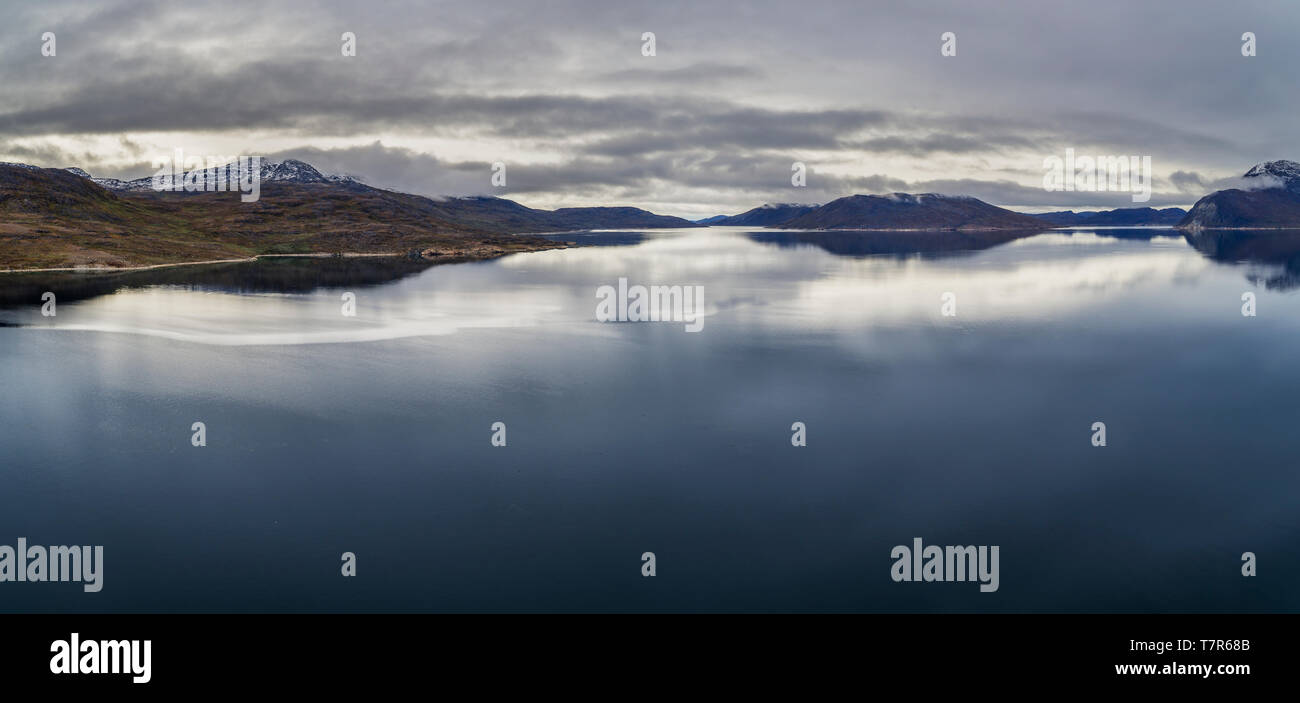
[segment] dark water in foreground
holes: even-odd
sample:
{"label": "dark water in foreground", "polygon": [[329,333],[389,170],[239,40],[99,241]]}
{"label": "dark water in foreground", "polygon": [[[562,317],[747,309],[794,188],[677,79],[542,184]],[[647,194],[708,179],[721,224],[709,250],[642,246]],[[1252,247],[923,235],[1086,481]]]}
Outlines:
{"label": "dark water in foreground", "polygon": [[[1297,470],[1300,243],[1285,235],[1207,236],[1195,242],[1141,231],[1074,231],[945,246],[941,237],[913,245],[868,236],[715,229],[590,235],[595,246],[448,266],[346,261],[277,261],[103,277],[26,275],[0,279],[0,544],[104,544],[104,589],[90,594],[74,584],[0,583],[0,611],[816,610],[909,611],[1300,611],[1300,474]],[[595,321],[595,289],[621,277],[633,283],[703,285],[708,316],[700,333],[685,333],[681,323],[606,324]],[[889,550],[916,537],[927,543],[1000,546],[1000,589],[982,594],[973,583],[893,583]],[[39,316],[42,290],[59,295],[57,318]],[[340,553],[357,554],[358,576],[340,576]],[[808,447],[791,447],[791,422],[808,426]],[[1240,556],[1255,552],[1260,575],[1242,578]],[[357,317],[340,315],[342,292],[357,293]],[[641,577],[641,553],[657,554],[657,577]],[[490,425],[506,422],[508,446],[492,447]],[[207,447],[189,444],[194,421],[207,423]],[[1090,444],[1094,421],[1106,422],[1108,447]],[[1258,317],[1241,316],[1241,295],[1257,295]],[[944,292],[956,293],[957,317],[939,314]]]}

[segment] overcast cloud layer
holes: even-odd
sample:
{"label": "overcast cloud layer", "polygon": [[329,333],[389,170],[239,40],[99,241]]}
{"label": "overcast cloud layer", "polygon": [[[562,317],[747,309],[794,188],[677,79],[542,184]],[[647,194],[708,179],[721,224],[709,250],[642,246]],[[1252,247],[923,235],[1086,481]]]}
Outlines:
{"label": "overcast cloud layer", "polygon": [[[1128,194],[1045,192],[1043,159],[1062,154],[1151,155],[1156,177],[1151,206],[1187,205],[1261,161],[1300,157],[1300,44],[1300,3],[1258,0],[1044,2],[1040,0],[876,2],[580,2],[516,0],[485,2],[27,2],[0,0],[0,160],[85,168],[96,175],[138,178],[178,147],[192,154],[254,154],[301,158],[324,170],[355,175],[373,184],[421,194],[496,194],[539,207],[620,204],[693,217],[740,212],[765,202],[822,202],[855,192],[937,192],[972,195],[1006,207],[1036,210],[1135,206]],[[507,163],[508,189],[490,187],[491,162]],[[789,185],[794,160],[810,168],[806,189]],[[940,56],[940,34],[957,34],[957,57]],[[357,34],[357,57],[341,56],[341,33]],[[57,57],[41,56],[42,33],[57,34]],[[1258,56],[1241,56],[1241,34],[1257,35]],[[657,56],[642,57],[642,33],[655,32]]]}

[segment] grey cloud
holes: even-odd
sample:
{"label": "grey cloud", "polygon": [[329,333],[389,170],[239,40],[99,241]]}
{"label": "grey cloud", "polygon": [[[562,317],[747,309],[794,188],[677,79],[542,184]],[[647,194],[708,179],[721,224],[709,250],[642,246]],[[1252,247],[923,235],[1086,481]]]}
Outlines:
{"label": "grey cloud", "polygon": [[[82,3],[53,1],[8,7],[0,31],[0,140],[7,156],[55,165],[95,166],[124,158],[144,162],[139,134],[162,131],[184,142],[194,133],[215,132],[227,141],[271,136],[310,162],[413,192],[465,192],[480,188],[486,162],[502,157],[511,163],[510,193],[589,204],[596,197],[737,208],[766,199],[823,200],[857,191],[921,190],[963,192],[1000,204],[1023,206],[1122,206],[1112,194],[1048,193],[1033,186],[1043,157],[1074,148],[1085,153],[1142,154],[1175,168],[1152,201],[1184,204],[1259,161],[1290,156],[1277,151],[1300,139],[1300,93],[1292,89],[1300,45],[1285,39],[1300,30],[1300,11],[1284,2],[1188,0],[1176,12],[1126,0],[1094,0],[1084,7],[1009,0],[992,11],[958,0],[922,3],[757,0],[745,5],[668,0],[636,5],[580,0],[508,0],[478,5],[405,2],[364,5],[342,0],[272,3],[232,0],[213,6],[146,0],[104,2],[87,11]],[[885,174],[838,179],[814,171],[806,197],[789,194],[789,161],[851,164],[873,154],[913,165],[908,181]],[[502,150],[475,161],[446,162],[434,155],[382,146],[400,136],[466,140]],[[114,153],[80,153],[78,135],[119,135]],[[357,31],[360,55],[346,60],[338,54],[339,32]],[[59,32],[59,57],[42,58],[37,37],[47,29]],[[1240,57],[1238,37],[1247,28],[1260,36],[1260,56]],[[958,33],[958,57],[938,56],[938,34]],[[640,56],[640,32],[657,32],[659,57]],[[986,173],[989,178],[930,180],[915,174]],[[325,138],[343,138],[366,145],[323,150]],[[547,166],[510,153],[551,155]]]}
{"label": "grey cloud", "polygon": [[992,152],[1007,149],[1044,149],[1042,142],[1036,139],[1024,136],[1007,134],[967,135],[943,133],[918,136],[891,135],[856,141],[846,141],[841,146],[876,153],[897,153],[918,156],[924,156],[936,153],[948,153],[959,154]]}
{"label": "grey cloud", "polygon": [[654,84],[675,86],[692,85],[707,85],[727,81],[751,81],[764,77],[764,72],[752,66],[735,65],[708,62],[670,69],[660,68],[660,63],[650,63],[641,68],[612,71],[595,77],[598,82],[620,85],[637,84]]}
{"label": "grey cloud", "polygon": [[1179,170],[1172,173],[1169,178],[1173,186],[1181,190],[1186,190],[1205,191],[1207,187],[1207,179],[1198,173]]}
{"label": "grey cloud", "polygon": [[39,144],[32,146],[0,142],[0,153],[12,159],[16,159],[20,162],[44,165],[63,164],[74,165],[93,160],[93,155],[87,154],[75,154],[54,145],[46,144]]}
{"label": "grey cloud", "polygon": [[[489,162],[447,162],[426,154],[375,143],[364,147],[327,150],[305,147],[268,155],[272,159],[297,158],[311,162],[326,171],[348,173],[379,186],[426,195],[496,195],[529,201],[534,197],[555,198],[573,190],[629,201],[647,202],[646,192],[656,192],[661,202],[691,202],[692,193],[707,192],[742,210],[767,202],[824,202],[855,193],[929,192],[968,195],[1005,207],[1096,209],[1103,208],[1184,206],[1205,194],[1165,190],[1159,182],[1149,203],[1134,203],[1129,193],[1103,192],[1052,192],[1006,180],[946,179],[908,181],[880,174],[849,178],[820,172],[811,165],[806,189],[789,185],[790,161],[771,157],[692,154],[628,160],[578,158],[561,164],[507,164],[509,188],[502,190],[489,187]],[[709,200],[695,203],[702,209],[716,203]]]}

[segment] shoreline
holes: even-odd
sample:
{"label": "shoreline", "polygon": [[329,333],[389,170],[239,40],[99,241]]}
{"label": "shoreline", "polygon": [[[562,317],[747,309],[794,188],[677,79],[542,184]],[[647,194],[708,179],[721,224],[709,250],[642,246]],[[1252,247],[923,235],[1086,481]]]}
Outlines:
{"label": "shoreline", "polygon": [[776,231],[799,232],[931,232],[964,233],[1017,232],[1035,232],[1062,228],[1046,223],[1040,227],[941,227],[879,228],[861,227],[847,228],[790,228],[773,225],[761,228]]}
{"label": "shoreline", "polygon": [[[403,257],[407,255],[399,252],[359,253],[352,252],[344,253],[311,252],[299,254],[263,254],[245,258],[205,260],[123,267],[94,266],[54,267],[23,269],[0,269],[0,274],[12,274],[54,272],[88,273],[93,274],[144,271],[164,268],[232,263],[252,263],[264,258],[360,258]],[[475,261],[484,260],[530,251],[546,251],[569,248],[566,243],[557,243],[558,246],[521,251],[504,252],[487,256],[475,256],[464,253],[452,254],[442,254],[432,257],[420,257],[433,262]]]}
{"label": "shoreline", "polygon": [[1205,231],[1209,232],[1220,231],[1270,231],[1289,232],[1300,231],[1300,226],[1280,227],[1207,227],[1196,225],[1182,227],[1173,225],[1173,229],[1186,232]]}

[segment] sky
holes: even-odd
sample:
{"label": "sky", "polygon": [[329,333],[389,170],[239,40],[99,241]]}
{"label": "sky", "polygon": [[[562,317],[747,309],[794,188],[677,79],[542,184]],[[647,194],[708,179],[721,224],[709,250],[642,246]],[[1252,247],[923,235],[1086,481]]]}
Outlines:
{"label": "sky", "polygon": [[[121,1],[81,2],[0,0],[0,160],[54,167],[78,166],[97,176],[142,178],[177,149],[196,156],[251,154],[274,160],[297,157],[327,172],[353,175],[373,185],[424,195],[498,195],[535,207],[629,205],[691,218],[738,213],[767,202],[821,203],[852,193],[932,192],[971,196],[1023,211],[1189,205],[1265,160],[1300,159],[1300,2],[1289,0],[1183,0],[1179,2],[999,0],[616,1],[496,0],[489,2]],[[1068,149],[1082,155],[1151,156],[1154,188],[1149,203],[1134,203],[1128,192],[1052,192],[1044,189],[1045,160]],[[806,187],[790,184],[794,162],[807,165]],[[343,32],[356,34],[356,56],[342,56]],[[492,185],[492,163],[505,163],[506,187]],[[956,56],[941,56],[944,32],[955,34]],[[1256,34],[1256,56],[1242,56],[1244,32]],[[45,32],[55,33],[55,56],[42,56]],[[654,33],[654,56],[643,55],[645,32]]]}

